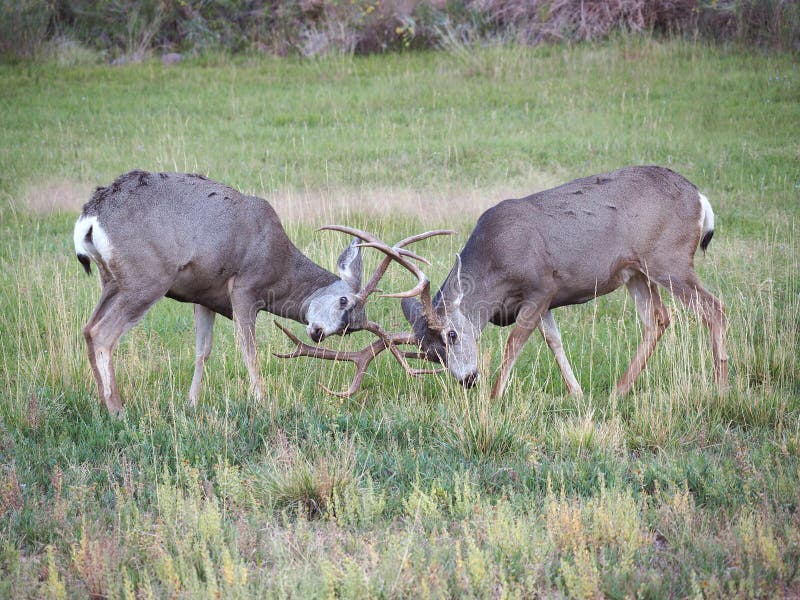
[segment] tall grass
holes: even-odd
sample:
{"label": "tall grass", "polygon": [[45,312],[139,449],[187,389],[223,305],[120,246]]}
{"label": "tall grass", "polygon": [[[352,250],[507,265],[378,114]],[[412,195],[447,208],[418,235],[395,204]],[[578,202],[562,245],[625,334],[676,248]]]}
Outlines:
{"label": "tall grass", "polygon": [[[197,60],[171,72],[154,63],[113,70],[97,66],[0,68],[8,85],[0,89],[0,501],[0,597],[318,597],[322,596],[791,597],[798,595],[800,455],[798,187],[798,82],[793,56],[744,53],[643,39],[574,48],[486,49],[476,52],[306,61]],[[673,322],[629,397],[609,396],[642,336],[632,303],[622,292],[557,312],[567,354],[587,396],[570,398],[545,343],[534,336],[513,371],[506,396],[494,403],[487,397],[507,330],[489,327],[481,339],[483,376],[477,389],[465,392],[446,375],[411,380],[388,356],[375,360],[360,395],[346,401],[326,395],[317,384],[345,388],[352,366],[274,358],[289,342],[262,316],[257,333],[268,400],[251,399],[230,324],[219,318],[202,398],[194,411],[186,403],[194,359],[192,312],[187,305],[162,301],[123,340],[115,356],[126,413],[121,421],[109,417],[96,395],[80,332],[98,296],[97,280],[86,277],[71,253],[71,229],[77,209],[92,188],[131,168],[198,170],[272,201],[300,249],[331,269],[345,240],[314,228],[335,219],[374,230],[389,241],[432,226],[456,227],[458,235],[421,244],[433,282],[441,282],[483,207],[603,169],[641,162],[664,163],[687,175],[711,198],[719,224],[708,253],[695,258],[700,277],[724,300],[730,321],[731,394],[720,398],[713,388],[708,332],[665,292]],[[393,330],[405,326],[397,303],[379,300],[369,307],[370,316]],[[405,289],[408,275],[391,268],[384,288]],[[370,336],[358,333],[341,340],[342,348],[360,347]],[[379,259],[367,254],[367,270]]]}

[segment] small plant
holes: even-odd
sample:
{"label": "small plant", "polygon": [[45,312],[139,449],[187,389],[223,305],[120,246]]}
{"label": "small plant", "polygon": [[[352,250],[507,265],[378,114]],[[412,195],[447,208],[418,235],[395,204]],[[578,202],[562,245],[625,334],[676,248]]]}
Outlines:
{"label": "small plant", "polygon": [[354,483],[355,458],[353,440],[344,441],[337,444],[334,451],[321,452],[310,456],[288,440],[285,432],[279,432],[275,439],[274,450],[267,458],[265,468],[260,468],[253,474],[257,481],[254,493],[264,495],[269,504],[277,510],[289,509],[310,518],[322,517],[329,509],[333,510],[333,502],[336,497],[342,498],[348,486]]}
{"label": "small plant", "polygon": [[329,512],[333,511],[333,515],[337,522],[347,526],[360,527],[368,527],[374,525],[385,513],[387,502],[386,493],[377,487],[371,476],[367,474],[358,481],[352,481],[342,486],[343,490],[333,489],[333,501],[329,507]]}
{"label": "small plant", "polygon": [[527,438],[526,433],[526,422],[531,418],[527,407],[517,404],[506,406],[489,398],[488,390],[481,387],[476,394],[458,393],[452,395],[448,408],[449,419],[443,424],[445,444],[457,449],[467,458],[472,460],[495,459],[511,456],[523,447]]}

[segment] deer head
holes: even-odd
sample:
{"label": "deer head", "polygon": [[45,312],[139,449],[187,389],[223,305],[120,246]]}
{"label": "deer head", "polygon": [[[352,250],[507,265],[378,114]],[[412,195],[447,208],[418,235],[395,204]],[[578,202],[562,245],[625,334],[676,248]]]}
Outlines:
{"label": "deer head", "polygon": [[422,352],[427,359],[445,365],[458,382],[468,389],[478,381],[478,331],[462,310],[462,303],[464,292],[461,274],[461,257],[457,255],[456,265],[443,286],[443,291],[438,294],[435,301],[431,300],[428,282],[424,293],[420,294],[420,300],[413,298],[403,298],[401,305],[405,317],[411,326]]}
{"label": "deer head", "polygon": [[361,295],[362,263],[360,242],[356,237],[343,251],[337,261],[339,280],[319,290],[310,297],[305,315],[308,336],[315,342],[319,342],[331,335],[360,330],[366,325],[367,319],[364,307],[366,298]]}

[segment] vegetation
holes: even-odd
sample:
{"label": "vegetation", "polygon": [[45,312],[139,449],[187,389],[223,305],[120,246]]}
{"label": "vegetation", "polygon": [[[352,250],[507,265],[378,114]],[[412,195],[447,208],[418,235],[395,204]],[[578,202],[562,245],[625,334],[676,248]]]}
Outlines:
{"label": "vegetation", "polygon": [[[454,43],[449,52],[301,59],[202,56],[167,69],[157,60],[120,68],[42,63],[0,66],[0,366],[0,596],[5,597],[501,597],[797,597],[800,593],[800,339],[800,260],[797,246],[800,176],[800,82],[795,57],[633,37],[595,45],[473,48]],[[623,292],[557,311],[567,351],[587,397],[567,397],[557,369],[542,340],[533,339],[517,363],[507,396],[493,403],[487,397],[507,329],[489,328],[483,338],[484,376],[476,390],[464,391],[445,374],[412,380],[386,355],[375,360],[361,395],[345,402],[327,395],[317,386],[345,387],[352,366],[273,358],[290,345],[264,316],[259,326],[260,362],[271,401],[258,403],[247,396],[247,377],[228,322],[219,319],[203,397],[194,412],[186,404],[194,357],[191,307],[165,299],[124,338],[117,352],[117,372],[126,409],[123,420],[110,419],[96,394],[80,333],[99,292],[72,255],[72,223],[93,188],[132,168],[200,172],[271,201],[302,251],[331,268],[345,239],[314,229],[331,220],[369,228],[390,241],[432,226],[455,227],[459,235],[421,243],[433,281],[440,283],[482,209],[498,201],[589,174],[637,163],[658,163],[681,171],[708,195],[717,214],[717,231],[707,254],[695,258],[700,276],[727,304],[733,390],[726,398],[713,391],[708,334],[680,306],[652,361],[629,397],[614,399],[608,393],[629,362],[640,336],[633,308]],[[370,305],[370,315],[394,329],[404,326],[396,300]],[[392,267],[385,288],[409,286],[408,275]],[[369,337],[356,334],[340,341],[347,348],[362,346]]]}
{"label": "vegetation", "polygon": [[619,32],[645,32],[751,45],[780,47],[786,50],[800,50],[800,4],[793,0],[615,0],[611,2],[576,0],[337,0],[228,0],[221,2],[146,0],[60,0],[46,3],[37,0],[0,0],[0,53],[11,57],[56,56],[64,60],[111,61],[117,64],[141,61],[150,53],[162,54],[176,51],[195,54],[217,51],[286,54],[313,56],[330,53],[363,54],[398,50],[443,47],[458,43],[479,45],[498,40],[533,45],[549,41],[597,41]]}

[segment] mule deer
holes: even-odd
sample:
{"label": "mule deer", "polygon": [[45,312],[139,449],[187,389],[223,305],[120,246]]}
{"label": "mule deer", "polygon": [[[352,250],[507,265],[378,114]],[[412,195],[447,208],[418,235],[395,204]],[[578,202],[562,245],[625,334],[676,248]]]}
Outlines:
{"label": "mule deer", "polygon": [[705,251],[714,231],[714,214],[708,200],[687,179],[668,169],[655,166],[636,166],[581,179],[520,199],[505,200],[483,213],[443,285],[432,301],[423,272],[418,275],[424,287],[420,300],[405,298],[401,307],[428,359],[441,361],[464,387],[471,387],[478,379],[478,337],[488,322],[501,326],[515,324],[505,346],[499,373],[492,390],[492,397],[501,395],[512,367],[526,341],[537,326],[551,349],[570,392],[576,395],[583,393],[563,350],[559,329],[551,311],[562,306],[582,303],[626,285],[643,325],[643,339],[627,371],[615,387],[618,394],[628,393],[669,323],[669,314],[662,302],[656,283],[666,289],[699,315],[710,332],[716,382],[722,393],[728,388],[727,354],[725,347],[726,320],[722,303],[702,286],[693,268],[693,257],[698,245]]}
{"label": "mule deer", "polygon": [[[270,204],[198,175],[134,171],[118,177],[109,187],[97,188],[74,227],[75,252],[87,273],[91,273],[90,260],[98,266],[102,288],[99,301],[83,331],[92,370],[102,399],[113,415],[122,411],[112,358],[116,343],[162,296],[193,303],[196,329],[196,362],[188,400],[195,406],[200,393],[203,370],[211,351],[216,313],[234,320],[236,334],[249,374],[251,392],[259,399],[263,399],[263,385],[258,369],[255,335],[256,314],[262,310],[307,324],[307,333],[316,343],[329,336],[367,328],[380,337],[384,332],[366,317],[364,305],[391,261],[417,256],[405,249],[402,255],[386,246],[387,258],[367,286],[361,288],[362,270],[361,247],[357,238],[338,256],[338,277],[311,261],[292,244]],[[429,232],[415,237],[414,241],[444,232]],[[392,351],[398,359],[404,358],[396,349]]]}

